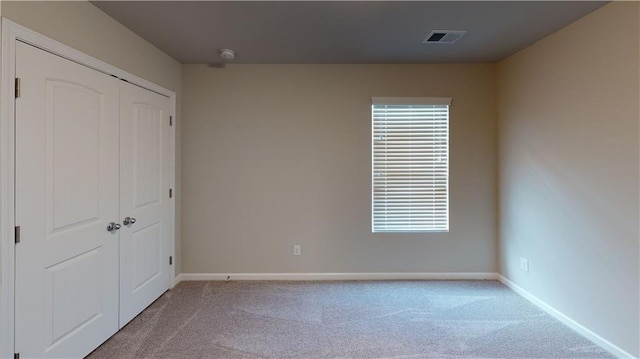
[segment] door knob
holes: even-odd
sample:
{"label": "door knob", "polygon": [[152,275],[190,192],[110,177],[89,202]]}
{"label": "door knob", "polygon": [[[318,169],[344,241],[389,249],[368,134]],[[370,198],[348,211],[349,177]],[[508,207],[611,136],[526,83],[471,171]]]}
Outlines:
{"label": "door knob", "polygon": [[134,224],[136,223],[136,219],[132,217],[125,217],[123,221],[123,224],[126,225]]}
{"label": "door knob", "polygon": [[121,225],[114,222],[110,222],[107,226],[107,231],[111,232],[119,230],[121,227]]}

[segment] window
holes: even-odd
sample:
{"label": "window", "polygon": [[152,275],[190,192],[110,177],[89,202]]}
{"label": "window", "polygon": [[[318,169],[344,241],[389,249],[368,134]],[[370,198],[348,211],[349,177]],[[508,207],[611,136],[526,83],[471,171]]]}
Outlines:
{"label": "window", "polygon": [[424,232],[449,230],[449,156],[448,152],[449,132],[449,114],[450,98],[372,98],[372,232]]}

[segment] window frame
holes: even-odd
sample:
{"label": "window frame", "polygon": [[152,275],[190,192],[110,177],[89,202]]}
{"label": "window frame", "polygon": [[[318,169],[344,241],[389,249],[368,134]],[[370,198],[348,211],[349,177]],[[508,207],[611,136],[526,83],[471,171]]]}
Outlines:
{"label": "window frame", "polygon": [[[373,97],[371,103],[371,214],[371,230],[373,234],[400,234],[423,233],[448,233],[450,230],[450,160],[451,156],[450,149],[450,127],[452,98],[448,97]],[[432,224],[432,228],[411,228],[413,224],[409,223],[404,225],[406,228],[380,229],[385,225],[376,222],[376,153],[376,116],[375,114],[376,106],[407,106],[407,110],[414,106],[431,106],[446,106],[446,143],[444,147],[446,155],[445,178],[445,195],[444,204],[445,210],[441,213],[445,215],[445,226],[437,226]],[[431,198],[431,202],[435,205],[441,202]],[[407,207],[411,208],[412,204],[408,201]],[[416,227],[421,225],[415,224]]]}

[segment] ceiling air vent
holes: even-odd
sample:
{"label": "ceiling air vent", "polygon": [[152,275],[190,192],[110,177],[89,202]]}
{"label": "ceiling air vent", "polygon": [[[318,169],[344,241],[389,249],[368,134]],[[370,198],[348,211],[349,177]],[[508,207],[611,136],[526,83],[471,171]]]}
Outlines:
{"label": "ceiling air vent", "polygon": [[433,30],[423,41],[424,44],[450,44],[454,43],[462,37],[468,31],[456,30]]}

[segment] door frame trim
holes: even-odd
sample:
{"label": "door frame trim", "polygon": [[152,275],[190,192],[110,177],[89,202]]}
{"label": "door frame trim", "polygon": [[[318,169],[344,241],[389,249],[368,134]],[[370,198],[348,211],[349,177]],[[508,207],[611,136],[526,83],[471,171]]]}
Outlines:
{"label": "door frame trim", "polygon": [[[15,104],[14,91],[16,42],[20,41],[69,60],[165,96],[170,99],[170,114],[175,122],[172,128],[170,151],[172,155],[170,165],[172,174],[170,186],[175,190],[175,140],[177,119],[176,112],[176,93],[79,51],[2,17],[2,49],[0,123],[0,261],[0,358],[13,358],[15,339],[14,325],[15,265],[15,247],[14,240],[15,212],[15,156],[14,125]],[[175,258],[175,194],[171,200],[171,224],[170,255]],[[169,268],[170,287],[175,286],[175,264]]]}

